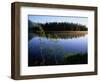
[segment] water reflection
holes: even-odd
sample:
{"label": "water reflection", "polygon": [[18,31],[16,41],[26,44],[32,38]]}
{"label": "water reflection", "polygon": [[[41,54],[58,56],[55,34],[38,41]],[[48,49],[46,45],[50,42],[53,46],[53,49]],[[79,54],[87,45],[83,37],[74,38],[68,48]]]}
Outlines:
{"label": "water reflection", "polygon": [[83,31],[79,32],[81,31],[74,32],[76,31],[72,32],[66,32],[62,31],[64,32],[60,32],[56,31],[58,32],[45,32],[45,36],[43,36],[38,33],[39,34],[35,33],[29,33],[29,37],[28,35],[29,38],[28,39],[30,40],[34,37],[40,36],[38,37],[44,37],[52,39],[69,39],[78,38],[86,35],[87,33],[87,31]]}
{"label": "water reflection", "polygon": [[31,66],[36,66],[53,65],[60,65],[77,64],[86,64],[87,62],[87,39],[88,35],[87,37],[87,32],[80,31],[78,32],[48,32],[44,33],[47,35],[43,36],[39,35],[41,34],[33,33],[29,34],[28,49],[28,55],[29,53],[28,61],[28,65]]}

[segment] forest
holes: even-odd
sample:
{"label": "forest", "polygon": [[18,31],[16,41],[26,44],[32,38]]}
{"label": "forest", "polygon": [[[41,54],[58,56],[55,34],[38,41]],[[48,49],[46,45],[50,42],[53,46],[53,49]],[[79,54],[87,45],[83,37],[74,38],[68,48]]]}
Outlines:
{"label": "forest", "polygon": [[33,32],[38,31],[40,27],[45,31],[86,31],[89,29],[84,25],[74,23],[64,22],[55,22],[43,23],[45,24],[41,23],[35,23],[29,20],[28,19],[29,32]]}

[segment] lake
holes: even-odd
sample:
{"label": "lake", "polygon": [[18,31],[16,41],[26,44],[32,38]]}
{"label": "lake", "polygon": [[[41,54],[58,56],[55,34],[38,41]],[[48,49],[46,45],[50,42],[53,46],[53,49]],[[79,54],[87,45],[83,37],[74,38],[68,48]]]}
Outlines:
{"label": "lake", "polygon": [[88,56],[87,52],[88,50],[88,46],[87,39],[88,41],[88,36],[86,31],[78,31],[68,32],[62,31],[64,32],[45,32],[46,35],[44,36],[39,35],[41,34],[31,33],[29,34],[28,37],[29,38],[28,43],[28,66],[40,66],[57,65],[67,65],[74,64],[72,65],[81,64],[87,64],[88,62],[87,63],[88,59],[87,61]]}

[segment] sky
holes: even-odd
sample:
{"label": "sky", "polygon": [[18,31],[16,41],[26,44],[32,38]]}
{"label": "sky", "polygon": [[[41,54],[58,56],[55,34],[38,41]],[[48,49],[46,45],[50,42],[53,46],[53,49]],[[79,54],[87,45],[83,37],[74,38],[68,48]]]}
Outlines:
{"label": "sky", "polygon": [[76,23],[84,25],[86,25],[87,27],[88,23],[88,18],[86,17],[76,17],[72,16],[74,17],[70,16],[53,16],[39,15],[29,15],[28,18],[30,20],[33,22],[38,23],[43,23],[56,22],[63,22]]}

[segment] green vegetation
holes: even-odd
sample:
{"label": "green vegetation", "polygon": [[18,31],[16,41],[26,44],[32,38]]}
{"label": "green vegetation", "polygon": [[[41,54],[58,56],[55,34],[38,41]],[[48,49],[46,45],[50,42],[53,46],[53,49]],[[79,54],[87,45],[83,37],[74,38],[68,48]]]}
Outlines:
{"label": "green vegetation", "polygon": [[44,24],[40,23],[42,24],[38,23],[33,23],[32,21],[28,20],[28,26],[29,28],[28,29],[29,33],[28,31],[29,35],[29,39],[33,38],[32,37],[32,33],[35,33],[33,34],[37,35],[41,37],[44,37],[54,39],[64,38],[62,39],[67,38],[74,38],[72,37],[76,38],[81,36],[85,36],[83,35],[87,34],[87,30],[88,30],[86,26],[84,25],[77,24],[71,23],[66,23],[68,22],[64,23],[63,22],[61,23],[54,22],[52,23],[46,23]]}
{"label": "green vegetation", "polygon": [[28,19],[29,32],[35,32],[41,29],[38,28],[40,27],[45,31],[87,31],[88,30],[86,26],[84,25],[72,23],[64,22],[56,22],[41,24],[43,23],[34,23],[29,20]]}

